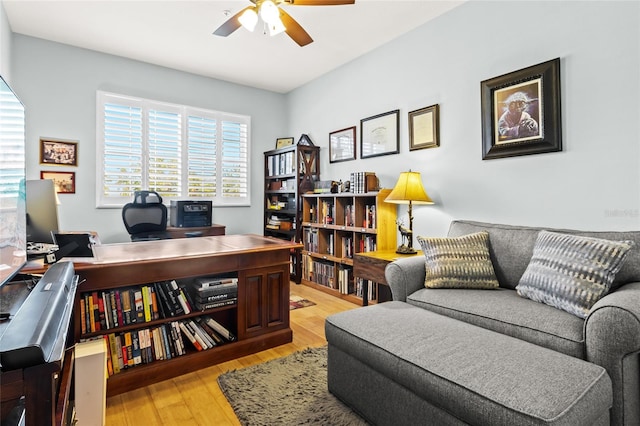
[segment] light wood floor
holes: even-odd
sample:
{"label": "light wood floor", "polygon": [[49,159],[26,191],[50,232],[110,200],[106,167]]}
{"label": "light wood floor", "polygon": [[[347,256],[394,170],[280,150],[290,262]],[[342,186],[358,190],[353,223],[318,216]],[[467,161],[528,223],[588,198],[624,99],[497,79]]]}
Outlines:
{"label": "light wood floor", "polygon": [[241,368],[284,356],[308,347],[317,347],[326,344],[324,329],[324,320],[328,315],[358,307],[356,305],[302,285],[291,283],[291,294],[307,298],[317,305],[294,310],[290,312],[291,327],[293,331],[293,342],[248,356],[213,366],[146,387],[112,397],[107,400],[106,425],[111,426],[193,425],[239,425],[237,418],[217,384],[217,376],[229,370]]}

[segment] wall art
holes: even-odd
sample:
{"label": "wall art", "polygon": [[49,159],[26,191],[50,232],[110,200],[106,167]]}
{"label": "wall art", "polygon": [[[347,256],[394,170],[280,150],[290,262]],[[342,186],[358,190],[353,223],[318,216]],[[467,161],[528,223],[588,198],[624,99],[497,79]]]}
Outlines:
{"label": "wall art", "polygon": [[360,148],[361,158],[368,158],[372,157],[399,153],[399,110],[394,110],[360,120]]}
{"label": "wall art", "polygon": [[343,161],[356,160],[356,126],[347,128],[329,133],[329,149],[330,163],[334,163]]}

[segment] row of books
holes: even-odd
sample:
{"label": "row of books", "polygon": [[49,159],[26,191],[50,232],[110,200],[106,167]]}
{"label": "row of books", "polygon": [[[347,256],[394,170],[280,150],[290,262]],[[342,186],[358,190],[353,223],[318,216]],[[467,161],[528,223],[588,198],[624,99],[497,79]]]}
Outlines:
{"label": "row of books", "polygon": [[323,262],[315,259],[308,255],[303,255],[302,268],[303,277],[307,277],[311,281],[330,288],[337,289],[337,286],[335,278],[335,265],[332,263]]}
{"label": "row of books", "polygon": [[180,316],[191,313],[195,310],[203,310],[237,303],[237,282],[236,286],[236,298],[232,301],[226,300],[222,303],[196,304],[185,289],[177,284],[176,280],[171,280],[134,287],[84,293],[80,300],[81,328],[82,334],[102,331],[129,325],[148,322],[160,319]]}
{"label": "row of books", "polygon": [[355,280],[355,285],[354,292],[357,297],[362,297],[363,295],[365,283],[366,281],[367,288],[368,300],[372,300],[376,299],[376,289],[377,287],[375,282],[371,280],[366,280],[362,278],[358,277]]}
{"label": "row of books", "polygon": [[353,268],[341,265],[338,271],[338,290],[343,294],[354,294],[354,287]]}
{"label": "row of books", "polygon": [[236,340],[235,335],[220,323],[209,316],[201,316],[196,318],[170,322],[154,327],[124,332],[105,334],[99,337],[105,339],[107,347],[107,369],[109,376],[120,373],[122,371],[135,366],[161,360],[167,360],[186,354],[189,345],[199,351],[206,350]]}
{"label": "row of books", "polygon": [[350,183],[351,192],[356,193],[364,193],[372,191],[377,190],[377,180],[374,172],[352,172],[349,179]]}
{"label": "row of books", "polygon": [[294,150],[289,152],[273,155],[267,157],[267,170],[268,176],[277,176],[282,175],[291,174],[295,173],[296,169],[295,158],[295,154]]}
{"label": "row of books", "polygon": [[303,242],[304,250],[317,253],[319,252],[319,241],[318,230],[313,228],[303,228]]}

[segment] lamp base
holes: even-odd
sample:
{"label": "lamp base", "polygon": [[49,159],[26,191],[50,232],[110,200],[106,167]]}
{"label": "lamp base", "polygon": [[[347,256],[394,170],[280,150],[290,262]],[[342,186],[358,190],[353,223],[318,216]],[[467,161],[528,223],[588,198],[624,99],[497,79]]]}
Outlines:
{"label": "lamp base", "polygon": [[417,251],[414,249],[403,244],[397,248],[396,253],[401,254],[417,254]]}

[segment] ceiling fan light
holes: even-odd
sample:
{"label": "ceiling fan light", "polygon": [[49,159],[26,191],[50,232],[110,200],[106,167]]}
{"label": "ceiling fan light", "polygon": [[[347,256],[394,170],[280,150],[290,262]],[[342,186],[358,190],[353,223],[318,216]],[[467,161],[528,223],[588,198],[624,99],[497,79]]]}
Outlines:
{"label": "ceiling fan light", "polygon": [[249,31],[253,32],[255,28],[258,21],[258,15],[255,10],[255,8],[250,8],[245,11],[238,19],[242,26]]}
{"label": "ceiling fan light", "polygon": [[279,18],[280,13],[278,8],[273,1],[269,0],[265,0],[260,6],[260,16],[262,20],[271,26],[271,25],[276,23]]}
{"label": "ceiling fan light", "polygon": [[281,33],[285,31],[286,29],[283,23],[282,23],[281,19],[278,18],[274,23],[270,23],[268,24],[270,37]]}

